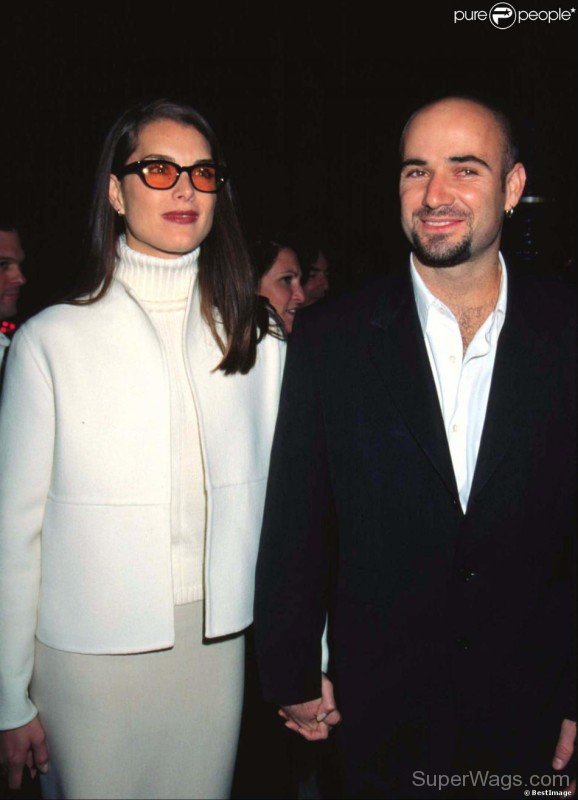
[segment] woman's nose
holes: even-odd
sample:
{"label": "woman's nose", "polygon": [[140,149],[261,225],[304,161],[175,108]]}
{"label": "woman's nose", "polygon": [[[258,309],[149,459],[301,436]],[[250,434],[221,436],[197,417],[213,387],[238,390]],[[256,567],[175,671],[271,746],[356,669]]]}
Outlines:
{"label": "woman's nose", "polygon": [[183,171],[179,176],[177,182],[173,188],[173,191],[177,197],[191,197],[195,191],[190,175]]}
{"label": "woman's nose", "polygon": [[305,301],[305,295],[302,287],[299,281],[293,290],[292,297],[294,302],[301,304]]}

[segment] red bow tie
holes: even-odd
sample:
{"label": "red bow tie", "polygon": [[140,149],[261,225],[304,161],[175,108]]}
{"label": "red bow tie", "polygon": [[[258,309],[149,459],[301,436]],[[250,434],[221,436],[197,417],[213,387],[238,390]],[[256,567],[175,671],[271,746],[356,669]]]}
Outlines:
{"label": "red bow tie", "polygon": [[5,334],[10,334],[14,332],[17,326],[13,323],[8,321],[0,321],[0,333]]}

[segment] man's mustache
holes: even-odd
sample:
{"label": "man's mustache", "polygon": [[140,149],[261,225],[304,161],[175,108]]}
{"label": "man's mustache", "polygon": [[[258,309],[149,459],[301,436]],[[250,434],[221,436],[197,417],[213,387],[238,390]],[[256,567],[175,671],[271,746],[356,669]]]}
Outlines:
{"label": "man's mustache", "polygon": [[470,215],[454,206],[443,206],[435,209],[421,209],[415,212],[413,216],[423,221],[430,219],[440,218],[441,217],[447,219],[465,219]]}

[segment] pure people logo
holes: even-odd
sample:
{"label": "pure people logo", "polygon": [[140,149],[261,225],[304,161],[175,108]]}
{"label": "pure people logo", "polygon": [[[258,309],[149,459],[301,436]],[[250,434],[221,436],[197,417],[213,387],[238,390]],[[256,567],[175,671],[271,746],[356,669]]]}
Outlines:
{"label": "pure people logo", "polygon": [[576,10],[574,7],[568,10],[559,9],[541,10],[516,10],[510,3],[500,2],[493,5],[489,11],[481,10],[454,10],[454,24],[462,22],[489,22],[494,27],[500,30],[506,30],[517,24],[529,22],[546,22],[550,24],[556,22],[567,22],[572,20]]}
{"label": "pure people logo", "polygon": [[498,3],[493,6],[489,13],[490,22],[497,28],[502,30],[511,27],[516,21],[517,15],[514,7],[506,3]]}

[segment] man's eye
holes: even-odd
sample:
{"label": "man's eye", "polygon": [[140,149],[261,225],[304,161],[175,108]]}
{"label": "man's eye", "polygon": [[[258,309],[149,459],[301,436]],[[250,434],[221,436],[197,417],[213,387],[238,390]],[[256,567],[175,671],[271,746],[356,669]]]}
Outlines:
{"label": "man's eye", "polygon": [[466,176],[473,176],[478,174],[476,170],[469,168],[466,167],[461,170],[460,170],[459,174]]}
{"label": "man's eye", "polygon": [[10,262],[5,260],[1,260],[3,261],[0,261],[0,270],[5,271],[7,271],[8,270],[10,266]]}
{"label": "man's eye", "polygon": [[417,178],[422,177],[426,174],[424,170],[418,169],[412,169],[407,172],[404,177],[411,178]]}

